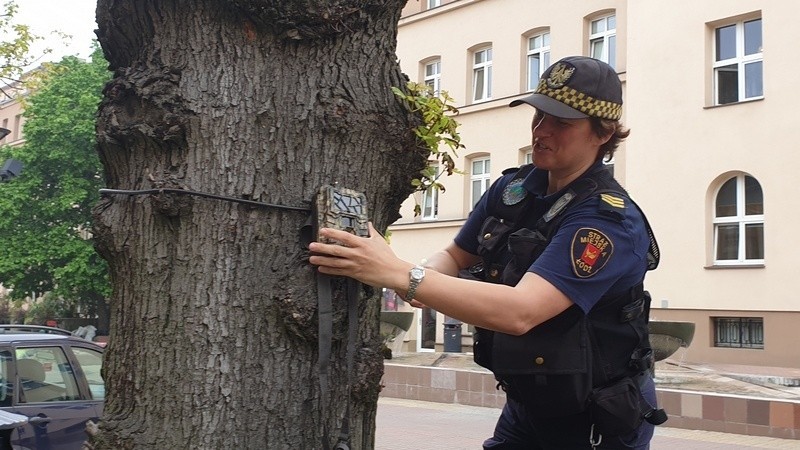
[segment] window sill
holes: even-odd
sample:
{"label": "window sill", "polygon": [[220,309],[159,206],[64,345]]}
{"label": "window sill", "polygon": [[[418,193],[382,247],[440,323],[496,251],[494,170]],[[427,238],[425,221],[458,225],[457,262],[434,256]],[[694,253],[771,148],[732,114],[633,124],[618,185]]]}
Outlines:
{"label": "window sill", "polygon": [[712,109],[725,107],[750,103],[762,101],[764,100],[764,96],[760,97],[749,99],[742,100],[735,102],[728,103],[716,105],[708,105],[703,108],[705,109]]}
{"label": "window sill", "polygon": [[760,269],[765,268],[765,264],[731,264],[729,265],[714,265],[704,266],[704,269],[710,270],[729,269]]}
{"label": "window sill", "polygon": [[751,346],[747,347],[745,346],[723,345],[716,344],[715,343],[714,348],[725,349],[746,350],[764,350],[764,346]]}
{"label": "window sill", "polygon": [[425,220],[427,221],[418,220],[406,222],[396,222],[390,225],[388,229],[396,229],[409,227],[410,228],[424,228],[457,227],[462,226],[466,219],[444,219],[442,220]]}

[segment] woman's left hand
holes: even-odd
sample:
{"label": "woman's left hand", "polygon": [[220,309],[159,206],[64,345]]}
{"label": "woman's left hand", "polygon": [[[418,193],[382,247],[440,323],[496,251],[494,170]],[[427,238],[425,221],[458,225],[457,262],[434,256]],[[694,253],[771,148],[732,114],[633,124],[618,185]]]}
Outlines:
{"label": "woman's left hand", "polygon": [[413,265],[397,258],[382,235],[376,230],[370,221],[369,226],[370,238],[364,238],[336,229],[324,228],[319,231],[321,236],[340,242],[345,245],[327,244],[315,241],[308,246],[312,254],[309,259],[310,263],[317,266],[321,274],[350,277],[369,285],[403,290],[407,284],[408,271]]}

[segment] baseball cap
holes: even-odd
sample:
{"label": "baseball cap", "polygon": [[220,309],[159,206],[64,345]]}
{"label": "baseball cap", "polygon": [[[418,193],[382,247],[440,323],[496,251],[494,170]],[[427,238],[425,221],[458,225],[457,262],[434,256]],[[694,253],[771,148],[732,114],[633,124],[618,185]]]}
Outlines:
{"label": "baseball cap", "polygon": [[538,86],[532,95],[510,102],[511,107],[526,103],[547,114],[561,118],[574,119],[593,117],[615,120],[620,120],[622,112],[622,90],[620,80],[615,70],[605,62],[585,56],[570,56],[562,59],[547,68],[541,77]]}

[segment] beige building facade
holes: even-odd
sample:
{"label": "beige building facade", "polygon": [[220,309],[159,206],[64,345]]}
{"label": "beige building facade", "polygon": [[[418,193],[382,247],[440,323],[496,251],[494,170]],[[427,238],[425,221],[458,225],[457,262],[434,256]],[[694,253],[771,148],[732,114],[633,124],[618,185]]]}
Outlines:
{"label": "beige building facade", "polygon": [[[653,296],[651,319],[695,322],[694,342],[674,356],[689,362],[739,363],[800,368],[796,331],[800,323],[800,297],[792,283],[798,268],[792,251],[800,216],[800,192],[792,168],[800,161],[790,135],[794,108],[800,101],[800,92],[792,81],[800,66],[793,54],[800,30],[784,18],[799,16],[800,3],[790,0],[734,0],[651,2],[616,1],[542,2],[527,0],[409,0],[400,21],[397,55],[408,78],[448,92],[455,100],[463,145],[455,162],[466,174],[441,177],[446,192],[418,193],[402,206],[402,218],[390,227],[393,249],[404,259],[417,262],[451,242],[479,195],[507,168],[525,163],[529,159],[531,107],[508,108],[508,104],[533,89],[543,68],[567,55],[586,55],[605,60],[615,67],[623,82],[624,106],[623,122],[633,131],[612,162],[616,176],[647,214],[663,252],[659,269],[648,274],[645,286]],[[445,316],[420,309],[402,349],[414,351],[442,350],[454,325],[445,327]],[[470,350],[469,326],[461,327],[465,352]],[[414,205],[421,205],[422,215],[414,217]]]}
{"label": "beige building facade", "polygon": [[19,96],[25,94],[18,88],[18,84],[12,85],[7,85],[3,87],[3,92],[0,92],[0,127],[7,129],[11,132],[0,141],[0,145],[13,145],[11,146],[21,145],[24,141],[23,130],[24,120],[23,113],[24,109]]}

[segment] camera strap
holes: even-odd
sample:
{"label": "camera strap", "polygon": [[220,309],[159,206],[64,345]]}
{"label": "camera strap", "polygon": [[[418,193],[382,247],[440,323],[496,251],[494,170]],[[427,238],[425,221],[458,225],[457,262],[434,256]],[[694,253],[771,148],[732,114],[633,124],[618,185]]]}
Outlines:
{"label": "camera strap", "polygon": [[[349,450],[350,438],[351,392],[352,386],[351,377],[353,373],[358,335],[358,308],[361,283],[353,279],[329,276],[316,271],[318,306],[318,371],[320,392],[319,401],[323,425],[322,450],[331,450],[330,430],[328,426],[331,407],[330,371],[333,340],[333,280],[340,279],[344,281],[346,292],[348,328],[346,340],[346,409],[334,450]],[[341,243],[319,236],[319,230],[325,227],[339,229],[358,236],[369,237],[366,195],[362,193],[334,185],[323,185],[312,203],[312,213],[307,222],[300,230],[300,242],[305,246],[314,241],[335,244]]]}
{"label": "camera strap", "polygon": [[[329,373],[333,336],[332,282],[334,277],[319,273],[317,275],[319,337],[318,335],[319,357],[318,363],[319,367],[320,401],[323,421],[328,417],[330,395]],[[347,392],[346,409],[335,450],[349,450],[350,432],[350,394],[351,386],[350,377],[353,373],[358,327],[358,304],[360,284],[357,280],[346,278],[346,288],[348,325],[346,365]],[[323,426],[323,450],[330,450],[330,433],[326,422]]]}

